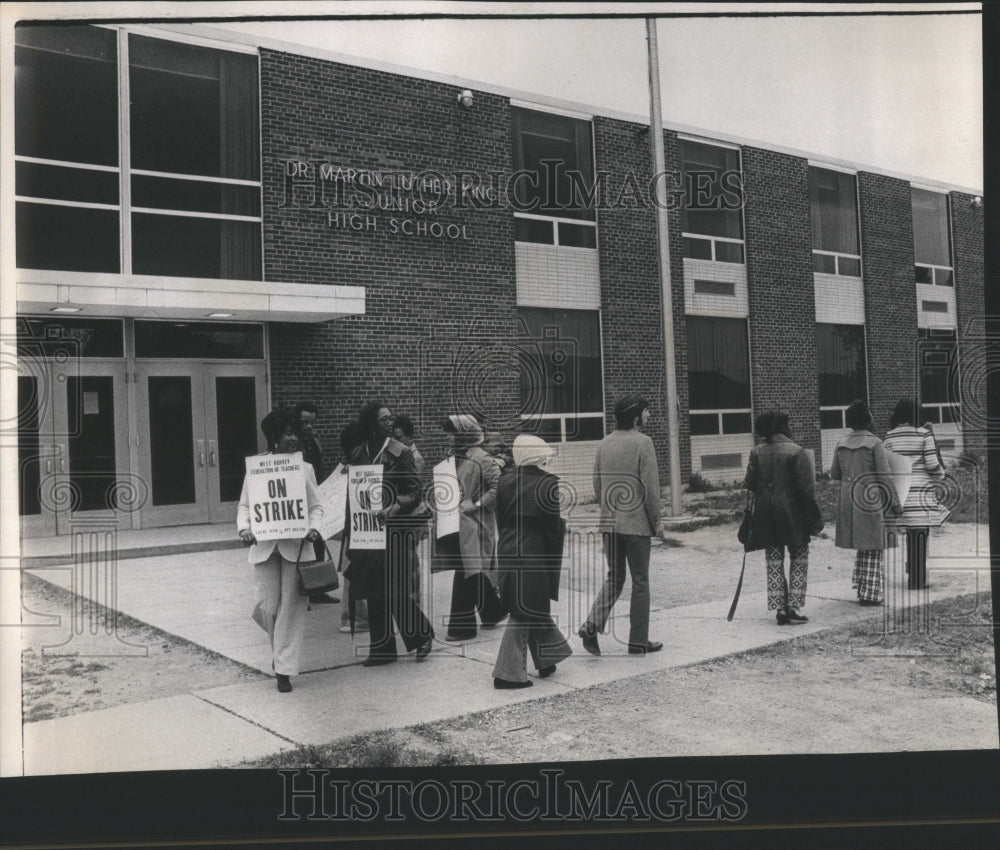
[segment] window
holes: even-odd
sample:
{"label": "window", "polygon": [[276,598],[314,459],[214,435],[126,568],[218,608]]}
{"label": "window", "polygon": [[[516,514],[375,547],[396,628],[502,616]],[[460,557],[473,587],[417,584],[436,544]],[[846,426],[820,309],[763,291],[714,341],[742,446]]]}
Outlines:
{"label": "window", "polygon": [[263,326],[258,324],[154,321],[136,320],[135,325],[135,357],[141,358],[264,359]]}
{"label": "window", "polygon": [[[261,221],[257,57],[87,26],[16,28],[16,131],[17,263],[22,268],[233,279],[261,279]],[[129,91],[128,120],[119,126],[119,93]],[[127,39],[128,68],[118,65],[118,38]],[[121,162],[120,150],[129,150],[128,162]]]}
{"label": "window", "polygon": [[947,195],[911,187],[915,267],[915,279],[917,283],[945,286],[954,286],[950,245],[949,208]]}
{"label": "window", "polygon": [[867,400],[866,369],[864,327],[859,325],[817,324],[817,355],[819,379],[820,424],[822,429],[839,429],[844,427],[844,411],[856,399]]}
{"label": "window", "polygon": [[579,119],[519,108],[513,108],[514,165],[519,174],[514,183],[514,196],[519,210],[515,215],[517,241],[596,249],[595,214],[593,200],[594,173],[590,123]]}
{"label": "window", "polygon": [[601,440],[604,436],[603,389],[601,366],[599,315],[598,311],[562,310],[518,307],[518,316],[522,322],[520,387],[521,414],[525,433],[533,433],[551,442]]}
{"label": "window", "polygon": [[687,331],[690,435],[695,436],[722,434],[743,434],[752,433],[748,335],[746,319],[687,316]]}
{"label": "window", "polygon": [[957,339],[954,330],[918,329],[920,395],[920,411],[921,423],[943,424],[960,422],[960,407]]}
{"label": "window", "polygon": [[120,236],[117,42],[115,32],[94,27],[18,26],[15,30],[15,130],[16,261],[19,268],[59,269],[68,271],[116,273],[120,271]]}
{"label": "window", "polygon": [[744,252],[742,222],[742,198],[739,179],[740,159],[738,150],[687,140],[680,140],[680,155],[684,181],[684,201],[682,213],[682,227],[685,257],[737,263],[744,263]]}
{"label": "window", "polygon": [[810,166],[809,173],[810,201],[813,238],[814,271],[824,273],[855,277],[861,277],[861,264],[858,229],[858,217],[856,183],[854,175]]}

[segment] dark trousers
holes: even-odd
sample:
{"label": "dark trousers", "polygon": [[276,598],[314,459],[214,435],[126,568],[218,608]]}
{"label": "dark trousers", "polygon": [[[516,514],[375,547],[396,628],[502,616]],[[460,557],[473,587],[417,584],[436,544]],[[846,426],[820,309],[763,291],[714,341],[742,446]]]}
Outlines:
{"label": "dark trousers", "polygon": [[910,527],[905,529],[907,551],[906,560],[906,569],[908,577],[908,589],[923,589],[927,583],[926,563],[927,559],[929,527]]}
{"label": "dark trousers", "polygon": [[648,641],[649,615],[650,610],[649,567],[651,545],[649,536],[632,535],[604,532],[602,535],[608,570],[604,583],[592,607],[588,620],[598,632],[603,630],[612,609],[622,592],[626,576],[626,563],[632,579],[630,607],[630,625],[628,643],[642,645]]}
{"label": "dark trousers", "polygon": [[503,613],[499,595],[486,575],[482,573],[476,573],[467,577],[461,568],[454,571],[451,605],[448,627],[448,635],[452,637],[474,637],[477,633],[476,611],[484,625],[494,625],[502,619]]}
{"label": "dark trousers", "polygon": [[384,558],[379,559],[380,568],[376,567],[367,578],[368,617],[370,632],[370,656],[394,657],[398,654],[393,627],[394,620],[407,651],[412,651],[433,637],[433,628],[418,604],[418,563],[412,534],[395,534],[391,532],[387,536],[388,548]]}

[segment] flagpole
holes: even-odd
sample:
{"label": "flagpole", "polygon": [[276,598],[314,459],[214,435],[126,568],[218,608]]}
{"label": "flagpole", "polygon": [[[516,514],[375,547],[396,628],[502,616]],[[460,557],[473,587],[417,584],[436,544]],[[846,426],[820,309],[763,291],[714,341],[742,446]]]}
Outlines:
{"label": "flagpole", "polygon": [[[656,195],[657,237],[661,294],[669,458],[671,516],[678,517],[682,512],[679,431],[679,407],[677,395],[669,241],[665,179],[654,180]],[[646,18],[648,57],[653,175],[665,174],[665,163],[656,26],[656,18]]]}

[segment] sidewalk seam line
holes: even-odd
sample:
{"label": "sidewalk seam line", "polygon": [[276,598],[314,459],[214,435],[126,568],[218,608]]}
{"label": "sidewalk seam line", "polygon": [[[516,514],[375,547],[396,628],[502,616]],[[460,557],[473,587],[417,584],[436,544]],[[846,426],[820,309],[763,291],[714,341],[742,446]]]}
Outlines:
{"label": "sidewalk seam line", "polygon": [[272,735],[296,747],[305,746],[300,742],[298,742],[270,729],[262,724],[249,718],[242,716],[235,711],[223,705],[216,703],[209,699],[197,693],[192,693],[189,695],[219,709]]}

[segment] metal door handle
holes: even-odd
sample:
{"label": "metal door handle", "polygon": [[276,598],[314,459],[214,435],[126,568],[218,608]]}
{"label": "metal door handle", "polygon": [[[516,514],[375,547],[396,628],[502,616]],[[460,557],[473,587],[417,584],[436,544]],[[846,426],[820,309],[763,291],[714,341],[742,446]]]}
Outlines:
{"label": "metal door handle", "polygon": [[46,460],[46,474],[51,474],[52,472],[52,461],[50,460]]}
{"label": "metal door handle", "polygon": [[197,442],[199,462],[199,466],[204,467],[205,465],[204,440],[199,440],[195,442]]}
{"label": "metal door handle", "polygon": [[212,438],[209,442],[209,465],[215,468],[216,464],[216,441]]}

